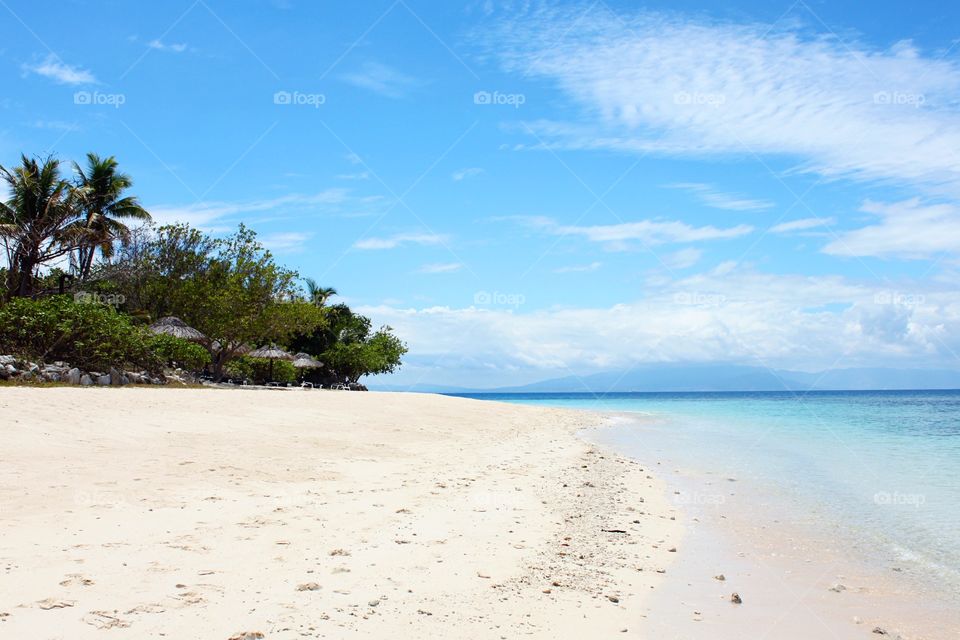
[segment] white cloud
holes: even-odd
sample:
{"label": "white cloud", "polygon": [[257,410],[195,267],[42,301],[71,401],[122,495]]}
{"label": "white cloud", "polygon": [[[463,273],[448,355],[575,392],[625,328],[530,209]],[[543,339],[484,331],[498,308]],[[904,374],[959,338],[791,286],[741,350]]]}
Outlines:
{"label": "white cloud", "polygon": [[366,238],[355,243],[354,248],[366,250],[378,250],[391,249],[410,244],[419,245],[435,245],[442,244],[446,241],[446,237],[442,235],[430,233],[400,233],[389,237],[373,238]]}
{"label": "white cloud", "polygon": [[753,227],[745,225],[723,228],[708,226],[695,227],[683,222],[675,221],[642,220],[641,221],[607,225],[580,226],[572,225],[559,225],[551,229],[552,233],[559,235],[580,235],[593,242],[612,244],[623,243],[629,241],[640,241],[648,247],[667,243],[678,243],[737,238],[753,232]]}
{"label": "white cloud", "polygon": [[350,84],[391,98],[400,98],[405,96],[420,83],[416,79],[386,65],[375,62],[367,62],[359,70],[342,75],[341,79]]}
{"label": "white cloud", "polygon": [[152,49],[166,52],[181,53],[187,51],[189,47],[186,43],[165,43],[157,39],[148,42],[148,47]]}
{"label": "white cloud", "polygon": [[835,225],[837,221],[833,218],[821,218],[814,217],[798,219],[778,224],[770,228],[770,233],[787,233],[799,231],[803,231]]}
{"label": "white cloud", "polygon": [[206,227],[214,222],[234,215],[273,211],[283,207],[297,208],[342,205],[348,201],[348,192],[344,189],[329,189],[312,195],[292,194],[270,199],[241,202],[201,202],[189,205],[156,205],[147,207],[155,222],[160,225],[182,222],[197,227]]}
{"label": "white cloud", "polygon": [[554,269],[554,273],[560,274],[569,273],[581,273],[594,272],[601,268],[602,264],[601,262],[596,261],[589,264],[583,265],[574,265],[562,267]]}
{"label": "white cloud", "polygon": [[52,79],[59,83],[72,85],[89,84],[93,84],[97,83],[97,79],[90,71],[72,66],[65,63],[58,57],[53,54],[49,54],[42,63],[35,65],[24,65],[24,70]]}
{"label": "white cloud", "polygon": [[690,247],[683,249],[667,255],[662,258],[663,264],[670,269],[685,269],[693,266],[699,262],[702,256],[702,250]]}
{"label": "white cloud", "polygon": [[427,264],[422,266],[418,269],[418,273],[427,274],[439,274],[456,272],[462,269],[464,265],[461,263],[437,263],[435,264]]}
{"label": "white cloud", "polygon": [[740,211],[758,211],[772,208],[775,203],[765,200],[745,198],[738,195],[720,192],[710,185],[701,183],[676,183],[666,186],[670,188],[686,190],[696,195],[706,205],[720,209]]}
{"label": "white cloud", "polygon": [[847,177],[922,185],[934,192],[960,196],[960,101],[960,68],[952,59],[924,55],[906,42],[884,51],[859,42],[776,29],[766,24],[737,24],[658,13],[613,14],[601,5],[589,10],[541,9],[507,19],[487,39],[507,70],[550,80],[582,107],[587,117],[579,126],[561,122],[535,122],[526,124],[549,145],[571,148],[595,148],[703,156],[722,154],[750,157],[774,154],[800,159],[803,169],[829,177]]}
{"label": "white cloud", "polygon": [[908,200],[894,203],[865,202],[860,210],[880,218],[879,223],[843,233],[823,248],[825,253],[843,256],[873,256],[889,258],[924,259],[945,252],[960,252],[960,206],[951,203],[935,204],[925,204],[918,198]]}
{"label": "white cloud", "polygon": [[[462,383],[478,377],[471,367],[492,371],[497,382],[624,368],[640,363],[680,361],[691,362],[746,362],[780,368],[810,370],[859,366],[907,366],[957,368],[956,352],[960,352],[960,278],[938,283],[901,280],[890,283],[863,282],[835,276],[769,275],[748,268],[727,266],[671,282],[648,282],[643,299],[606,307],[527,310],[521,305],[476,306],[471,293],[460,306],[423,308],[369,307],[360,310],[379,323],[389,323],[411,346],[411,360],[421,364],[424,381]],[[464,380],[452,381],[450,373],[461,369]]]}
{"label": "white cloud", "polygon": [[260,239],[263,245],[274,253],[283,254],[295,253],[303,250],[305,244],[314,234],[302,232],[276,232],[266,234]]}
{"label": "white cloud", "polygon": [[484,173],[483,169],[475,167],[469,167],[456,171],[451,176],[453,180],[458,182],[468,178],[476,177]]}

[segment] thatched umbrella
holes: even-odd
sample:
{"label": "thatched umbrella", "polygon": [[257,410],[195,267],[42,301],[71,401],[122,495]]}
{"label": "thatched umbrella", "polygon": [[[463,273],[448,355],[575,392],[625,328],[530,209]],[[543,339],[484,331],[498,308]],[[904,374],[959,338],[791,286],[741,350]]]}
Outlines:
{"label": "thatched umbrella", "polygon": [[169,316],[160,319],[150,325],[149,329],[154,333],[168,335],[178,338],[198,342],[206,340],[206,336],[200,331],[189,326],[177,317]]}
{"label": "thatched umbrella", "polygon": [[302,369],[317,368],[324,367],[323,363],[309,355],[301,352],[296,354],[292,364],[294,367]]}
{"label": "thatched umbrella", "polygon": [[261,347],[246,354],[249,357],[267,359],[269,360],[269,377],[272,382],[273,363],[276,359],[292,361],[295,357],[274,344],[266,346]]}

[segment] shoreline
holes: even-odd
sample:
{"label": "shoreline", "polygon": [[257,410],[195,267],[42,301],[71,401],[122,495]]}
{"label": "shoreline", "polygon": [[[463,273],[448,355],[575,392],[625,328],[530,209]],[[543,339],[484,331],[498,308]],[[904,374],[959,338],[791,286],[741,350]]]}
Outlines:
{"label": "shoreline", "polygon": [[661,480],[640,463],[603,451],[575,435],[597,423],[593,414],[419,394],[308,392],[239,393],[212,390],[20,388],[0,388],[0,416],[5,444],[5,464],[0,470],[0,555],[6,588],[0,590],[0,631],[10,636],[91,638],[155,636],[229,638],[245,632],[271,638],[367,636],[436,637],[582,637],[599,634],[638,637],[643,616],[654,615],[648,596],[661,587],[684,528]]}
{"label": "shoreline", "polygon": [[[673,468],[674,461],[657,454],[666,468],[660,475],[687,516],[686,553],[681,556],[664,585],[651,600],[666,622],[645,627],[654,637],[729,639],[743,637],[745,626],[783,639],[808,638],[824,633],[836,638],[892,637],[907,640],[960,637],[960,618],[947,596],[899,568],[883,570],[864,556],[868,551],[833,533],[815,530],[792,519],[791,509],[764,503],[772,497],[715,470]],[[621,431],[644,421],[647,415],[615,414],[610,426],[589,432],[592,441],[621,455],[626,453]],[[732,588],[743,596],[744,606],[732,609],[726,605],[726,595]]]}

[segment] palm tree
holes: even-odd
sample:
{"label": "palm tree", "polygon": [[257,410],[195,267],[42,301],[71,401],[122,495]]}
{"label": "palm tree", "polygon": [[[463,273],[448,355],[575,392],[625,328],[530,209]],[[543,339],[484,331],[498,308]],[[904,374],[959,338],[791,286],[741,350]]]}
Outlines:
{"label": "palm tree", "polygon": [[89,275],[97,249],[106,258],[112,257],[115,241],[127,242],[130,236],[130,230],[120,219],[150,220],[150,214],[142,207],[135,196],[123,196],[123,192],[132,186],[132,180],[128,175],[117,171],[118,163],[114,157],[100,158],[97,154],[87,153],[88,166],[86,172],[75,162],[74,169],[78,176],[77,190],[80,197],[84,213],[83,226],[85,237],[79,248],[77,266],[80,278],[85,280]]}
{"label": "palm tree", "polygon": [[7,256],[7,296],[32,296],[35,292],[35,272],[40,265],[69,253],[78,246],[80,234],[75,225],[81,215],[77,200],[77,195],[69,182],[61,178],[58,159],[48,158],[42,162],[22,155],[20,166],[10,170],[0,166],[0,176],[6,183],[10,193],[9,199],[0,205],[0,233]]}
{"label": "palm tree", "polygon": [[318,307],[324,307],[329,298],[337,294],[336,288],[328,287],[320,287],[316,281],[310,278],[303,278],[307,286],[308,300]]}

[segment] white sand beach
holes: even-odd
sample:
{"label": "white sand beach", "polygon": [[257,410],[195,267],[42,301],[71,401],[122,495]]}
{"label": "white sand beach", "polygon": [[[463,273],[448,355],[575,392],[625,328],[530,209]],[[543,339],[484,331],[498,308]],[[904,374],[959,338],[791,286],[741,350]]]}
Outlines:
{"label": "white sand beach", "polygon": [[500,638],[636,637],[638,624],[648,613],[648,595],[661,585],[682,538],[682,517],[667,499],[665,486],[638,463],[616,457],[574,436],[597,420],[591,414],[515,406],[428,395],[273,390],[5,388],[0,391],[3,462],[0,472],[0,636],[14,638],[299,638],[303,637]]}

